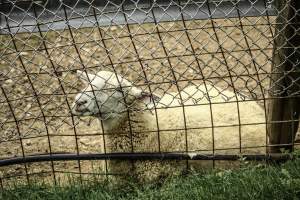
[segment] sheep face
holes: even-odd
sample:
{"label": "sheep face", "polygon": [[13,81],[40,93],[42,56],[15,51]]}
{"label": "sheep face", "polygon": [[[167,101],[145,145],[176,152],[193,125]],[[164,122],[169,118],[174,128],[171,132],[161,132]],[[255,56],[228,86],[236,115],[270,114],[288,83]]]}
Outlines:
{"label": "sheep face", "polygon": [[145,97],[149,95],[141,90],[133,86],[131,82],[122,77],[111,72],[105,71],[100,71],[95,75],[80,71],[77,72],[78,77],[85,82],[87,86],[81,92],[76,95],[75,100],[72,106],[72,114],[80,116],[95,116],[99,117],[103,120],[115,118],[125,114],[126,111],[136,99],[145,99]]}

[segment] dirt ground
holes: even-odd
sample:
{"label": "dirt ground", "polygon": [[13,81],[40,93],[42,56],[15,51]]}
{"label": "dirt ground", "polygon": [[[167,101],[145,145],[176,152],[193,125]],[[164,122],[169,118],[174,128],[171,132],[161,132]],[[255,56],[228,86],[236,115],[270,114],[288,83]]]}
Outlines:
{"label": "dirt ground", "polygon": [[[116,71],[146,90],[145,84],[149,81],[152,90],[159,95],[176,91],[172,70],[174,71],[180,90],[190,84],[208,83],[216,85],[224,90],[228,89],[244,95],[254,100],[263,107],[265,103],[264,98],[267,94],[269,83],[269,73],[271,69],[271,64],[274,28],[274,16],[268,21],[266,17],[243,17],[241,22],[237,19],[225,19],[207,20],[187,21],[185,25],[181,22],[167,22],[158,24],[124,25],[78,29],[43,32],[41,36],[39,33],[26,33],[14,35],[13,39],[8,35],[0,35],[0,80],[1,84],[0,101],[0,159],[17,156],[60,152],[79,153],[103,153],[103,138],[101,134],[100,124],[96,119],[72,117],[69,109],[75,95],[84,86],[75,75],[76,69],[85,69],[89,72],[95,73],[100,70]],[[54,170],[57,180],[64,171],[79,173],[79,166],[77,161],[47,162],[27,165],[28,173],[36,173],[45,172],[45,176],[52,176]],[[24,164],[1,168],[0,177],[22,175],[26,174]],[[96,168],[102,169],[104,161],[81,161],[80,170],[85,173],[91,172]],[[142,69],[146,71],[147,77],[144,77]],[[215,27],[215,33],[211,24]]]}

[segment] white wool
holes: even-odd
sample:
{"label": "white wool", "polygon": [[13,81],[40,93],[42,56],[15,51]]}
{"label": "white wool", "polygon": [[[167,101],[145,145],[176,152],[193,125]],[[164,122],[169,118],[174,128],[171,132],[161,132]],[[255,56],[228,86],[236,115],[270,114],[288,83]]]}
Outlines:
{"label": "white wool", "polygon": [[[165,94],[156,104],[156,111],[150,101],[142,101],[139,99],[141,90],[135,87],[131,87],[132,91],[137,91],[133,94],[136,98],[127,111],[106,120],[102,120],[104,127],[104,132],[109,134],[105,137],[106,145],[106,151],[111,152],[160,152],[183,152],[188,151],[192,159],[197,153],[204,154],[209,154],[213,153],[218,154],[248,154],[265,153],[266,137],[265,114],[263,109],[255,102],[234,93],[228,90],[224,91],[212,85],[199,85],[185,87],[180,93],[173,93]],[[186,166],[179,161],[109,161],[109,170],[113,173],[120,173],[129,172],[138,176],[141,181],[148,180],[152,180],[163,175],[178,172]],[[209,162],[200,161],[189,165],[204,166]],[[122,79],[127,86],[132,86],[129,81]],[[152,112],[146,109],[152,107]],[[109,82],[117,87],[116,83]],[[132,102],[132,97],[128,100]],[[99,96],[104,93],[98,93]]]}

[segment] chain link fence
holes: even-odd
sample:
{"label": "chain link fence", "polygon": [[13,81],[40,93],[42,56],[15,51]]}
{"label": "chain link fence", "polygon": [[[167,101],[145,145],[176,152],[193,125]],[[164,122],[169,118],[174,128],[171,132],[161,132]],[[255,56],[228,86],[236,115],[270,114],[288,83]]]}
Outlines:
{"label": "chain link fence", "polygon": [[153,173],[156,163],[174,162],[183,169],[200,168],[205,162],[206,167],[229,166],[236,160],[286,160],[290,155],[279,155],[274,153],[297,148],[297,133],[299,118],[299,6],[295,0],[187,0],[169,1],[143,0],[137,1],[121,0],[97,1],[39,0],[2,0],[0,4],[0,111],[0,187],[5,187],[17,179],[26,183],[35,180],[56,183],[70,174],[83,180],[91,175],[103,177],[127,174],[137,169],[141,173]]}

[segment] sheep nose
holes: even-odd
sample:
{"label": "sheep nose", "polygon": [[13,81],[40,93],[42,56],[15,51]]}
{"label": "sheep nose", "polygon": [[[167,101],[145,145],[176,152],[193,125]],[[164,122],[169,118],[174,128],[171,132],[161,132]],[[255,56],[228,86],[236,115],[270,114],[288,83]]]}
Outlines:
{"label": "sheep nose", "polygon": [[82,100],[84,101],[78,101],[77,104],[79,106],[83,105],[87,103],[87,100]]}

